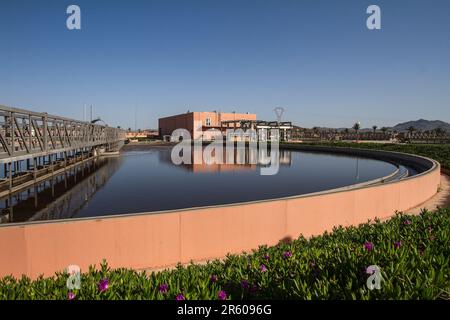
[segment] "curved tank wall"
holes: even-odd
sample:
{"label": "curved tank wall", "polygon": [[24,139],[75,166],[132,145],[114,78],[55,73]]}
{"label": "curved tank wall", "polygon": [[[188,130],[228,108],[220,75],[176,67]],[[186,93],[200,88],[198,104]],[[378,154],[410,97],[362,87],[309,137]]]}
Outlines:
{"label": "curved tank wall", "polygon": [[[381,219],[391,217],[396,210],[406,210],[421,204],[433,196],[437,191],[440,181],[440,164],[433,160],[407,154],[367,150],[319,148],[324,151],[345,152],[380,158],[419,167],[427,171],[402,180],[367,186],[347,187],[306,195],[236,204],[151,213],[146,213],[89,219],[70,220],[0,227],[0,276],[11,275],[18,277],[24,274],[36,279],[41,273],[48,277],[72,264],[79,265],[83,272],[89,265],[98,264],[105,258],[111,267],[144,268],[154,269],[173,266],[179,262],[185,263],[223,257],[228,253],[238,253],[256,248],[260,245],[273,245],[284,239],[293,239],[302,234],[306,237],[319,234],[338,225],[356,225],[377,217]],[[291,145],[286,148],[305,148]]]}

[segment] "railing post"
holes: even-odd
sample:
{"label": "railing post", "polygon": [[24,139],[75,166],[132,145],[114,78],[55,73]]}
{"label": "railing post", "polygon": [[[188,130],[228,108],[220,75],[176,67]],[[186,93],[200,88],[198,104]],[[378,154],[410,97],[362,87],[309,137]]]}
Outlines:
{"label": "railing post", "polygon": [[15,136],[14,131],[15,133],[14,126],[14,121],[13,116],[14,118],[14,114],[13,112],[9,112],[9,122],[10,128],[11,146],[11,156],[14,156],[15,152]]}
{"label": "railing post", "polygon": [[47,113],[44,113],[43,122],[44,136],[43,134],[44,140],[44,151],[46,152],[48,149],[48,139],[47,132],[48,134],[47,125]]}
{"label": "railing post", "polygon": [[13,222],[13,206],[12,189],[13,185],[12,184],[12,166],[11,162],[8,163],[9,167],[9,194],[8,198],[9,202],[9,221],[12,222]]}
{"label": "railing post", "polygon": [[12,169],[12,162],[9,162],[8,165],[8,170],[9,186],[9,193],[11,196],[13,184]]}
{"label": "railing post", "polygon": [[29,113],[28,118],[28,127],[29,139],[28,144],[29,142],[29,148],[31,154],[33,149],[32,146],[32,129],[31,120],[31,116]]}
{"label": "railing post", "polygon": [[37,161],[36,157],[33,157],[33,171],[34,183],[36,183],[37,175]]}

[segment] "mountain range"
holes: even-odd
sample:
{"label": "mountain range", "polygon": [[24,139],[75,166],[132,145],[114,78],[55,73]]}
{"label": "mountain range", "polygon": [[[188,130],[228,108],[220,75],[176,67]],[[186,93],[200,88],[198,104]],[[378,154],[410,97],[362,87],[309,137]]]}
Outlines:
{"label": "mountain range", "polygon": [[398,132],[407,131],[408,127],[413,127],[417,130],[425,131],[432,130],[439,128],[443,129],[447,132],[450,132],[450,123],[438,120],[434,120],[430,121],[431,120],[418,119],[420,120],[406,122],[395,125],[392,129],[398,131]]}

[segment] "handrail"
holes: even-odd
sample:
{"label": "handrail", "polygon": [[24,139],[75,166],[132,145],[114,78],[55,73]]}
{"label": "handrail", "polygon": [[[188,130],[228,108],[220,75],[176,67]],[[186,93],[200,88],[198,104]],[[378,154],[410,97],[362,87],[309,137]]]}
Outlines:
{"label": "handrail", "polygon": [[125,140],[126,136],[125,130],[104,125],[57,116],[42,112],[36,112],[28,110],[0,105],[0,162],[10,161],[14,161],[26,158],[81,148],[117,143]]}

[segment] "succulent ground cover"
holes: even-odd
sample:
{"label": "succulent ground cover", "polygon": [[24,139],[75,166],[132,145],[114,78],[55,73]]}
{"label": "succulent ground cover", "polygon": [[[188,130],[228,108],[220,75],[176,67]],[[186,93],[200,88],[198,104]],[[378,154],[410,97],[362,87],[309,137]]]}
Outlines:
{"label": "succulent ground cover", "polygon": [[[201,265],[193,264],[155,273],[147,273],[126,269],[110,269],[105,262],[96,268],[92,267],[81,275],[81,289],[68,290],[67,285],[68,273],[59,273],[49,278],[42,278],[32,281],[25,276],[18,280],[8,276],[0,280],[0,299],[67,299],[71,300],[86,299],[211,299],[215,300],[238,299],[450,299],[450,208],[444,208],[433,212],[424,211],[420,216],[409,216],[398,214],[387,222],[374,221],[355,227],[337,227],[331,232],[307,239],[301,237],[289,242],[282,242],[272,247],[261,247],[252,252],[229,256],[223,260],[217,260]],[[370,289],[367,280],[378,267],[380,276],[379,287]]]}
{"label": "succulent ground cover", "polygon": [[[184,300],[189,299],[210,299],[214,300],[239,299],[450,299],[450,208],[442,208],[433,212],[424,211],[419,216],[407,216],[400,213],[386,222],[374,221],[355,227],[337,227],[331,232],[307,239],[302,237],[289,242],[282,242],[272,247],[261,247],[249,253],[230,255],[225,260],[217,260],[201,265],[192,264],[154,273],[146,273],[128,269],[110,269],[105,261],[81,274],[80,289],[68,289],[67,284],[69,277],[68,273],[58,273],[48,278],[41,277],[33,281],[26,277],[19,279],[7,276],[0,280],[0,299],[166,299]],[[419,154],[438,160],[444,168],[450,169],[450,146],[443,145],[385,144],[333,142],[325,142],[318,145],[366,148]],[[378,281],[371,281],[376,274]]]}

